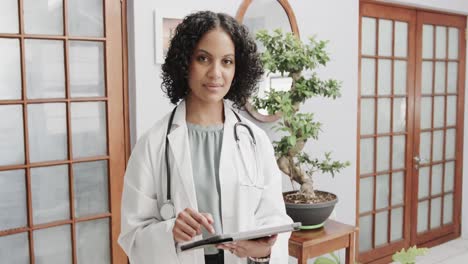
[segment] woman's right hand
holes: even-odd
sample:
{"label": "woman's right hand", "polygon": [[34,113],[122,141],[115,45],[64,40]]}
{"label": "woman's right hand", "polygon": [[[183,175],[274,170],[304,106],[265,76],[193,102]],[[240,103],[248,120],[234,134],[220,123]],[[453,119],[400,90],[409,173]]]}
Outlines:
{"label": "woman's right hand", "polygon": [[206,229],[211,233],[216,233],[212,225],[214,221],[211,215],[207,213],[200,213],[191,208],[186,208],[181,212],[179,213],[175,221],[175,224],[172,231],[175,242],[182,242],[189,241],[197,235],[201,234],[201,228],[202,226]]}

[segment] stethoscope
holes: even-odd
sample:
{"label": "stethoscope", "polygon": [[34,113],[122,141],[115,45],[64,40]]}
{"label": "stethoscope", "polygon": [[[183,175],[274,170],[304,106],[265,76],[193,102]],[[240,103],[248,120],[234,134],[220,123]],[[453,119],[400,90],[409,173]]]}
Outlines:
{"label": "stethoscope", "polygon": [[[239,116],[235,111],[231,109],[235,115],[237,120],[236,124],[234,126],[234,138],[236,142],[237,148],[240,154],[244,169],[246,174],[248,175],[249,181],[248,183],[243,182],[239,183],[244,186],[254,187],[260,189],[264,189],[264,187],[257,184],[258,176],[257,149],[256,140],[252,130],[250,126],[243,122],[241,120]],[[171,114],[168,124],[166,135],[165,155],[166,171],[167,181],[166,196],[166,200],[163,204],[160,209],[160,214],[163,220],[169,220],[175,218],[175,207],[171,199],[171,173],[169,165],[169,152],[168,147],[169,141],[168,136],[170,132],[172,126],[173,120],[177,107],[175,107]],[[242,127],[246,128],[250,136],[252,145],[254,150],[255,162],[255,167],[256,175],[254,176],[249,173],[248,172],[247,164],[246,164],[244,156],[240,147],[240,139],[237,132],[238,127]]]}

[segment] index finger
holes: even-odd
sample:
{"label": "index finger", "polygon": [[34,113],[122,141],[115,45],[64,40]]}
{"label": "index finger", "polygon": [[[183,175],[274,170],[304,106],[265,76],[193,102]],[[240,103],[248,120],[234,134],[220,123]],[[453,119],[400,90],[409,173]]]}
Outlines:
{"label": "index finger", "polygon": [[199,223],[205,227],[209,232],[214,234],[215,232],[215,231],[207,217],[206,217],[202,214],[193,210],[189,210],[190,215]]}

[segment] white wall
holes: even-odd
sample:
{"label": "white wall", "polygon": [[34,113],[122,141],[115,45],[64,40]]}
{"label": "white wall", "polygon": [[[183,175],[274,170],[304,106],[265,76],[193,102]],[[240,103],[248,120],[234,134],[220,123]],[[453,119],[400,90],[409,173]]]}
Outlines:
{"label": "white wall", "polygon": [[[341,198],[336,209],[336,216],[338,220],[351,224],[355,224],[356,192],[356,155],[358,56],[358,32],[359,0],[327,0],[317,1],[289,0],[296,16],[302,40],[314,34],[320,39],[330,40],[328,50],[331,55],[331,61],[325,69],[320,70],[320,75],[324,78],[334,78],[342,81],[342,97],[335,101],[326,99],[316,99],[308,101],[301,109],[305,111],[314,112],[317,120],[323,123],[323,131],[318,142],[309,143],[306,148],[310,153],[318,155],[331,150],[334,158],[344,161],[348,160],[353,164],[333,179],[328,176],[319,176],[315,178],[319,187],[337,193]],[[153,10],[168,8],[191,10],[209,10],[228,13],[234,16],[242,0],[223,1],[215,0],[192,1],[187,0],[157,1],[143,0],[129,1],[129,70],[132,143],[173,107],[161,91],[160,65],[154,65],[153,32]],[[410,0],[406,1],[392,1],[422,7],[468,14],[468,1],[462,0]],[[464,227],[463,234],[468,237],[468,179],[464,179],[464,214],[463,219]],[[464,151],[465,155],[464,164],[468,164],[468,136],[465,137]],[[285,176],[283,184],[285,191],[291,188]],[[258,124],[267,130],[272,126],[267,124]],[[268,132],[272,139],[278,138],[273,133]],[[468,135],[468,126],[464,133]]]}

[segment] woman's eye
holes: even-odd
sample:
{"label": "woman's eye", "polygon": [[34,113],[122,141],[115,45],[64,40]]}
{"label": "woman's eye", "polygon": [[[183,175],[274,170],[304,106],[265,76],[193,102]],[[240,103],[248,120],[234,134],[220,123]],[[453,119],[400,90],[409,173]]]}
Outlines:
{"label": "woman's eye", "polygon": [[227,59],[223,61],[225,62],[223,63],[228,64],[233,64],[234,63],[233,60]]}
{"label": "woman's eye", "polygon": [[196,59],[201,62],[205,62],[209,60],[208,59],[206,56],[200,56]]}

